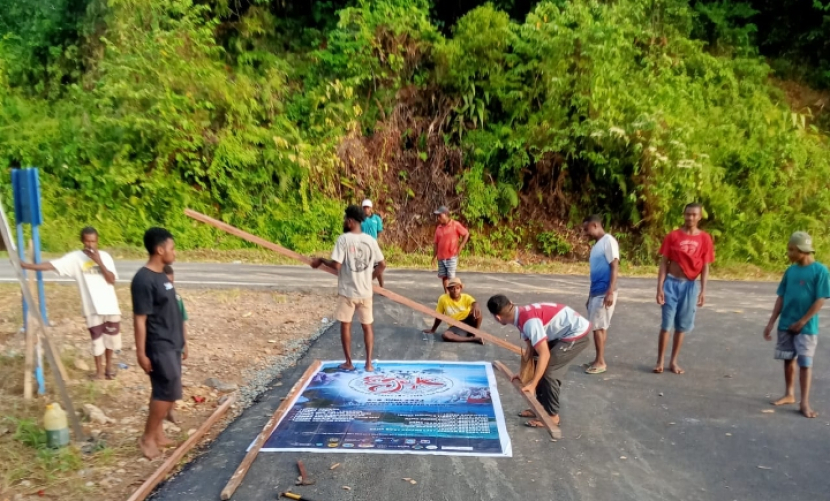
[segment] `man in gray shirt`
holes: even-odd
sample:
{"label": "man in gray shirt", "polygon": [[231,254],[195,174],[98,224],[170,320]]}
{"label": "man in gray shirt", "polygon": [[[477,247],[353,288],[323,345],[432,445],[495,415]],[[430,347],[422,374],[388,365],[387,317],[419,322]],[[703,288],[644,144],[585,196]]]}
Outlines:
{"label": "man in gray shirt", "polygon": [[361,227],[364,217],[363,209],[353,204],[345,210],[344,225],[344,233],[338,238],[330,259],[316,258],[312,260],[311,265],[314,269],[324,265],[338,271],[338,296],[335,317],[341,324],[341,339],[346,361],[339,368],[350,371],[355,369],[351,356],[351,323],[356,310],[363,329],[366,352],[365,370],[372,373],[373,325],[373,279],[381,278],[386,266],[383,255],[375,239],[363,233]]}

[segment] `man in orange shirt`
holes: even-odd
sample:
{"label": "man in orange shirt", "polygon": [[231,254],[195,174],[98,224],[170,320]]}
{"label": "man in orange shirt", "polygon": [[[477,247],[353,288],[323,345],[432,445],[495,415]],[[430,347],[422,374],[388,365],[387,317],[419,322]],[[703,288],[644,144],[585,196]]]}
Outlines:
{"label": "man in orange shirt", "polygon": [[435,233],[433,263],[437,261],[438,269],[438,276],[441,280],[446,295],[448,281],[455,277],[460,252],[469,239],[469,232],[462,224],[450,218],[447,206],[441,206],[434,213],[437,217],[438,225]]}
{"label": "man in orange shirt", "polygon": [[[654,372],[662,373],[664,369],[664,353],[667,346],[670,331],[675,330],[670,362],[670,371],[682,375],[684,371],[677,363],[685,333],[691,332],[694,327],[696,309],[704,305],[710,263],[714,262],[714,249],[711,236],[697,227],[702,216],[702,206],[697,203],[689,203],[684,210],[684,226],[666,235],[660,250],[661,258],[659,270],[656,301],[662,308],[662,321],[658,346],[658,357]],[[696,283],[700,277],[700,288]]]}

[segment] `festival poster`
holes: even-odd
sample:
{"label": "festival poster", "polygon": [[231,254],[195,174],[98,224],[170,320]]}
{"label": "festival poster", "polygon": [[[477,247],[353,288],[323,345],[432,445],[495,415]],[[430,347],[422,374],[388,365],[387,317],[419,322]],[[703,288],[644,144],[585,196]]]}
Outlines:
{"label": "festival poster", "polygon": [[377,363],[374,372],[359,370],[349,372],[338,369],[342,361],[325,361],[301,391],[261,450],[265,452],[288,451],[485,456],[512,457],[512,447],[507,432],[492,365],[485,362],[389,361]]}

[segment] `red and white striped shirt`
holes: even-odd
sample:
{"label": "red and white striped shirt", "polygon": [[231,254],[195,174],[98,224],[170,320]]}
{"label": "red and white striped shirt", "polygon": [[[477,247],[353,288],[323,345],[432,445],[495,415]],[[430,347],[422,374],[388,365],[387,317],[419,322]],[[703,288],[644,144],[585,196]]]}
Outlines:
{"label": "red and white striped shirt", "polygon": [[590,322],[573,309],[565,305],[552,303],[537,303],[516,308],[516,313],[513,324],[520,330],[522,340],[529,340],[535,348],[541,341],[551,341],[560,340],[568,342],[573,342],[587,335],[590,331]]}

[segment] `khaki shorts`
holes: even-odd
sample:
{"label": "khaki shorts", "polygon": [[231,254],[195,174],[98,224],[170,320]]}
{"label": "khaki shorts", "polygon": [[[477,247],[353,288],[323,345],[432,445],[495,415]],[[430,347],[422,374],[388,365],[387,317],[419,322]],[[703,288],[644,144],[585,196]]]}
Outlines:
{"label": "khaki shorts", "polygon": [[617,302],[617,293],[616,290],[613,294],[614,301],[612,306],[609,308],[604,307],[605,295],[599,296],[593,296],[589,298],[587,305],[588,315],[588,319],[592,326],[593,330],[607,330],[610,326],[610,322],[614,312]]}
{"label": "khaki shorts", "polygon": [[349,298],[338,295],[335,315],[335,319],[342,323],[351,323],[353,319],[355,311],[357,311],[359,322],[363,325],[369,325],[373,323],[373,298]]}

